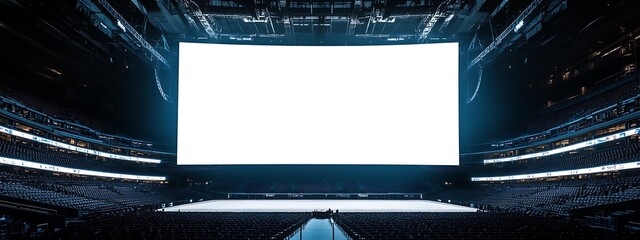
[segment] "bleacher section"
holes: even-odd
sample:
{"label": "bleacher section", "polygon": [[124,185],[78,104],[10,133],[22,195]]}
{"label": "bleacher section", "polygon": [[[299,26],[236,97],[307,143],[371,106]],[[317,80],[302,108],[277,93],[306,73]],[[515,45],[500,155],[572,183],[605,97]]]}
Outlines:
{"label": "bleacher section", "polygon": [[17,174],[6,172],[0,172],[0,196],[12,197],[77,209],[85,213],[111,212],[118,210],[128,210],[155,209],[160,207],[163,203],[167,204],[181,200],[196,201],[212,198],[207,194],[185,188],[171,188],[160,184],[150,183],[108,181],[92,180],[80,178],[57,176],[47,176],[31,174]]}
{"label": "bleacher section", "polygon": [[[638,99],[640,92],[640,82],[634,74],[630,81],[609,91],[592,97],[587,100],[563,109],[559,112],[560,109],[551,112],[536,119],[532,119],[529,129],[530,132],[541,132],[561,126],[564,129],[556,129],[557,133],[560,134],[564,131],[576,131],[592,125],[608,121],[627,114],[639,110]],[[609,107],[613,108],[609,110],[617,109],[614,114],[602,114],[601,110],[610,108]],[[588,119],[581,119],[592,114],[599,111],[595,118]],[[578,119],[584,120],[572,124],[564,125]],[[624,104],[623,100],[634,99]]]}
{"label": "bleacher section", "polygon": [[103,159],[104,158],[77,153],[63,152],[60,150],[48,149],[39,145],[32,146],[20,143],[11,143],[0,139],[0,156],[5,157],[53,165],[65,167],[82,169],[108,172],[155,175],[160,171],[158,166],[153,164],[142,163]]}
{"label": "bleacher section", "polygon": [[594,96],[583,102],[564,109],[560,112],[554,111],[541,116],[532,120],[527,126],[531,126],[526,131],[526,135],[492,144],[492,149],[504,149],[524,146],[548,139],[579,131],[584,129],[611,121],[637,112],[640,108],[640,81],[634,73],[632,80],[606,93]]}
{"label": "bleacher section", "polygon": [[62,108],[22,93],[17,93],[13,90],[2,87],[0,91],[0,123],[2,130],[0,134],[0,157],[4,157],[2,161],[2,166],[16,166],[26,168],[65,173],[116,178],[147,180],[166,180],[166,176],[158,176],[163,173],[163,168],[148,163],[160,163],[165,160],[173,158],[175,154],[157,151],[152,143],[101,133],[80,123],[74,118],[65,118],[70,115]]}
{"label": "bleacher section", "polygon": [[311,213],[226,213],[200,212],[196,213],[192,212],[135,212],[108,216],[102,216],[98,218],[91,218],[82,223],[70,224],[66,238],[71,239],[111,239],[115,240],[128,239],[222,239],[252,240],[284,239],[290,235],[311,217]]}
{"label": "bleacher section", "polygon": [[631,174],[627,176],[615,177],[609,176],[584,179],[574,179],[555,181],[529,182],[511,181],[513,182],[475,184],[467,188],[461,188],[445,191],[432,196],[432,199],[451,200],[460,204],[468,205],[473,204],[477,207],[486,210],[504,212],[521,212],[536,215],[568,215],[570,210],[595,206],[606,204],[617,203],[640,199],[640,176]]}
{"label": "bleacher section", "polygon": [[488,213],[480,212],[478,213],[340,213],[333,216],[336,222],[353,240],[366,239],[457,239],[485,239],[489,240],[500,239],[627,239],[632,239],[625,236],[618,236],[612,233],[590,229],[576,224],[549,218],[541,218],[518,213]]}
{"label": "bleacher section", "polygon": [[[125,136],[121,133],[112,129],[98,121],[84,116],[80,119],[70,111],[59,106],[36,98],[29,97],[29,95],[12,89],[8,89],[4,86],[0,86],[0,116],[7,119],[17,119],[18,121],[25,122],[32,126],[36,125],[48,128],[60,134],[71,136],[85,140],[92,140],[99,143],[121,147],[158,151],[162,151],[173,150],[173,148],[149,141],[134,139]],[[109,129],[110,134],[106,133],[104,129]],[[87,122],[91,124],[84,124]]]}

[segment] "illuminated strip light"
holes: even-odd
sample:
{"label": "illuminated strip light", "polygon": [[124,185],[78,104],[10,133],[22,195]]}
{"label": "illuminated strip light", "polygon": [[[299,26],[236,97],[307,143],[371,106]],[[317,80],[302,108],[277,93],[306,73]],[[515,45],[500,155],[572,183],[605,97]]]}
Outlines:
{"label": "illuminated strip light", "polygon": [[470,181],[499,181],[520,180],[542,178],[555,177],[576,175],[587,174],[591,174],[624,170],[631,169],[636,169],[640,168],[640,161],[635,161],[637,162],[632,162],[620,164],[607,165],[596,167],[568,170],[549,172],[538,173],[517,175],[506,176],[492,177],[472,177]]}
{"label": "illuminated strip light", "polygon": [[587,147],[628,137],[640,134],[640,128],[635,128],[626,131],[610,135],[587,141],[582,142],[567,146],[547,151],[542,152],[510,157],[494,159],[489,159],[482,161],[486,164],[491,163],[507,162],[516,161],[533,158],[540,157],[548,156],[556,154],[570,151]]}
{"label": "illuminated strip light", "polygon": [[16,130],[11,129],[0,126],[0,132],[19,137],[31,140],[53,146],[70,150],[103,157],[121,160],[154,163],[160,163],[162,160],[156,159],[143,158],[116,154],[115,154],[83,148],[68,144],[48,139],[30,134]]}
{"label": "illuminated strip light", "polygon": [[15,166],[36,169],[55,172],[74,174],[83,175],[115,178],[137,180],[162,181],[166,180],[166,177],[158,176],[152,176],[136,175],[104,172],[88,170],[70,168],[52,165],[33,162],[15,159],[10,158],[0,157],[0,164],[10,165]]}

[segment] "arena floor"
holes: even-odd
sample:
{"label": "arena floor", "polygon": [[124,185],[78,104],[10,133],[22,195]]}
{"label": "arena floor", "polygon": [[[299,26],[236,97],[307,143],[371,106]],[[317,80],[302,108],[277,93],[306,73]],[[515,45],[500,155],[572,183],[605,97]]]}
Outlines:
{"label": "arena floor", "polygon": [[315,210],[337,209],[341,212],[476,212],[476,208],[467,207],[439,202],[423,200],[213,200],[164,208],[164,211],[203,212],[309,212]]}

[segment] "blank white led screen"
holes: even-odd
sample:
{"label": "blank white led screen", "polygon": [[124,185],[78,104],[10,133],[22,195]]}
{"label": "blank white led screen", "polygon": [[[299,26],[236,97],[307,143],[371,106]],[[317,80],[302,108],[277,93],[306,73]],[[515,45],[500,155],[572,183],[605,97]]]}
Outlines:
{"label": "blank white led screen", "polygon": [[179,165],[276,165],[280,164],[417,165],[459,165],[458,93],[458,43],[370,46],[286,46],[180,43],[179,56],[178,131],[178,143],[177,160]]}

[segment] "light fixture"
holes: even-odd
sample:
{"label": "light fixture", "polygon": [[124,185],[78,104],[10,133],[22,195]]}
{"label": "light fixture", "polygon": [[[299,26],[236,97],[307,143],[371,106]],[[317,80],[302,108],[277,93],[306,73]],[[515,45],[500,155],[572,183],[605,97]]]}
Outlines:
{"label": "light fixture", "polygon": [[514,29],[514,32],[518,32],[519,29],[523,27],[524,23],[522,19],[521,21],[519,21],[516,25]]}

